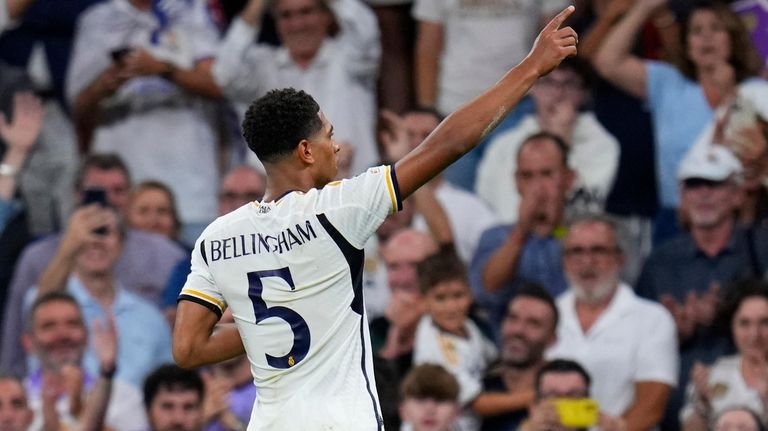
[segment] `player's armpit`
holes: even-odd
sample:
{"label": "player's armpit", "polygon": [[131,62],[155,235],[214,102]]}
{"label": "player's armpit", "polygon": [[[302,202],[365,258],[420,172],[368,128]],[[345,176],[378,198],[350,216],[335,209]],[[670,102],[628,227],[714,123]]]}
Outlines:
{"label": "player's armpit", "polygon": [[178,305],[173,337],[173,356],[178,365],[185,368],[193,368],[226,360],[239,356],[245,353],[239,333],[234,324],[217,324],[219,316],[208,308],[196,302],[181,300]]}

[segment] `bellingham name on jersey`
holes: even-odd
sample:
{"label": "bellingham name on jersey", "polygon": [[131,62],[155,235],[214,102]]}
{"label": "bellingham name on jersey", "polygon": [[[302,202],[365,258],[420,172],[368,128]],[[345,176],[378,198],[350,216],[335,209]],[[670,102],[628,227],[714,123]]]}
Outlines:
{"label": "bellingham name on jersey", "polygon": [[304,226],[298,223],[292,228],[288,228],[276,234],[269,234],[257,232],[216,240],[209,240],[209,251],[210,261],[226,260],[246,256],[265,253],[276,253],[280,254],[290,251],[295,247],[317,238],[315,230],[309,220],[305,220]]}

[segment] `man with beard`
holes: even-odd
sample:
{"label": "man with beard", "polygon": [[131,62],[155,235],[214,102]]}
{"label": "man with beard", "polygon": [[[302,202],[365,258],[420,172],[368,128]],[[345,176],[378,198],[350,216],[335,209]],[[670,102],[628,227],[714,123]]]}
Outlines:
{"label": "man with beard", "polygon": [[202,431],[204,424],[203,402],[204,398],[204,385],[203,381],[196,371],[183,369],[171,364],[161,366],[148,375],[144,385],[144,402],[148,419],[150,423],[150,431]]}
{"label": "man with beard", "polygon": [[515,429],[526,416],[528,406],[534,401],[534,385],[537,372],[545,362],[544,351],[556,341],[556,330],[558,319],[558,311],[554,301],[543,287],[533,284],[529,284],[522,287],[508,306],[501,328],[501,361],[497,366],[490,369],[484,381],[484,391],[471,404],[472,409],[483,418],[483,431],[504,430]]}
{"label": "man with beard", "polygon": [[137,389],[121,380],[114,379],[117,340],[112,325],[100,323],[94,327],[92,346],[98,353],[100,373],[95,374],[83,368],[83,359],[88,341],[88,334],[80,308],[75,298],[65,292],[50,292],[39,297],[31,307],[27,329],[22,340],[28,355],[34,355],[40,367],[29,374],[25,382],[31,408],[34,413],[34,419],[30,430],[46,429],[51,420],[49,412],[55,410],[56,421],[63,426],[71,427],[84,420],[86,394],[100,394],[98,398],[108,397],[106,413],[102,418],[105,425],[116,431],[143,431],[146,427],[146,419],[141,410],[141,395]]}
{"label": "man with beard", "polygon": [[684,403],[684,392],[692,366],[697,361],[710,363],[720,356],[730,353],[730,343],[723,337],[719,337],[713,326],[713,319],[720,300],[720,290],[726,290],[732,282],[744,277],[764,278],[768,265],[768,231],[760,227],[747,228],[738,225],[734,214],[743,196],[741,181],[742,166],[735,156],[723,146],[713,145],[704,148],[692,150],[681,162],[678,173],[681,201],[680,215],[689,229],[653,251],[646,261],[637,285],[637,291],[640,296],[661,302],[674,316],[677,328],[681,355],[681,372],[679,389],[673,393],[666,420],[676,420],[678,411]]}
{"label": "man with beard", "polygon": [[564,232],[562,226],[567,193],[574,180],[574,173],[568,166],[568,147],[562,139],[550,133],[540,132],[525,139],[518,150],[516,169],[514,173],[516,185],[521,198],[517,223],[497,226],[485,231],[481,238],[471,265],[470,278],[477,303],[490,313],[490,322],[501,322],[505,313],[504,309],[520,284],[530,282],[542,285],[551,295],[556,296],[565,290],[567,285],[560,266],[560,238]]}
{"label": "man with beard", "polygon": [[592,394],[606,414],[622,417],[617,429],[645,430],[654,428],[661,419],[671,390],[677,384],[678,354],[674,320],[668,311],[659,304],[637,297],[631,287],[621,282],[619,276],[624,259],[617,237],[616,224],[606,216],[588,215],[575,220],[571,225],[563,244],[563,268],[569,283],[569,290],[556,301],[561,320],[557,333],[558,341],[548,353],[548,357],[573,359],[583,365],[593,378]]}
{"label": "man with beard", "polygon": [[[71,256],[67,259],[52,261],[41,275],[36,289],[28,291],[26,304],[31,304],[35,298],[41,298],[47,293],[65,291],[72,295],[80,306],[83,320],[89,328],[97,321],[113,316],[119,338],[116,378],[140,387],[146,375],[159,365],[171,360],[171,336],[169,327],[156,305],[149,302],[128,290],[116,277],[116,265],[125,244],[125,230],[115,209],[97,204],[86,205],[75,217],[87,218],[86,222],[77,222],[78,228],[72,232],[73,240],[61,243],[60,248],[72,248],[60,254]],[[94,346],[89,346],[84,355],[83,368],[94,376],[99,374],[99,365]]]}

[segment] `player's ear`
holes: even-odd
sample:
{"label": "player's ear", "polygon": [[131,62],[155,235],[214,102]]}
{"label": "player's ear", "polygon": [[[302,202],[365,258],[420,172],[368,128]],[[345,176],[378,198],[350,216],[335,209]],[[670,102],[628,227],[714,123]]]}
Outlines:
{"label": "player's ear", "polygon": [[312,143],[308,140],[302,139],[295,149],[297,156],[303,163],[311,165],[315,162],[312,150]]}

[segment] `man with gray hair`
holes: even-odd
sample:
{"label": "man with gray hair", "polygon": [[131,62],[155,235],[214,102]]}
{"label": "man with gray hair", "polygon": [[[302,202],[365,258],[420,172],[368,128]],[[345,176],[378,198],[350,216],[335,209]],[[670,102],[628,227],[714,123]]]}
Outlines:
{"label": "man with gray hair", "polygon": [[[619,275],[624,261],[624,255],[619,245],[616,225],[610,218],[600,215],[585,215],[572,222],[562,247],[563,267],[569,285],[568,290],[557,299],[557,306],[561,318],[557,333],[558,341],[548,353],[548,357],[569,358],[583,364],[593,377],[593,395],[604,412],[619,417],[628,430],[655,428],[661,419],[671,390],[677,383],[678,356],[674,322],[669,312],[659,304],[637,297],[630,286],[620,281]],[[623,429],[619,423],[616,429]]]}
{"label": "man with gray hair", "polygon": [[719,145],[712,145],[692,150],[681,162],[678,173],[681,200],[679,214],[686,230],[653,251],[646,261],[637,283],[637,293],[643,297],[660,302],[667,307],[674,317],[680,342],[681,364],[680,390],[673,392],[667,420],[676,421],[676,412],[682,405],[690,371],[695,361],[710,363],[720,356],[730,353],[730,342],[713,330],[713,322],[722,292],[732,282],[745,276],[763,279],[768,269],[768,230],[759,227],[747,228],[738,225],[735,215],[743,197],[741,185],[742,165],[729,149]]}

